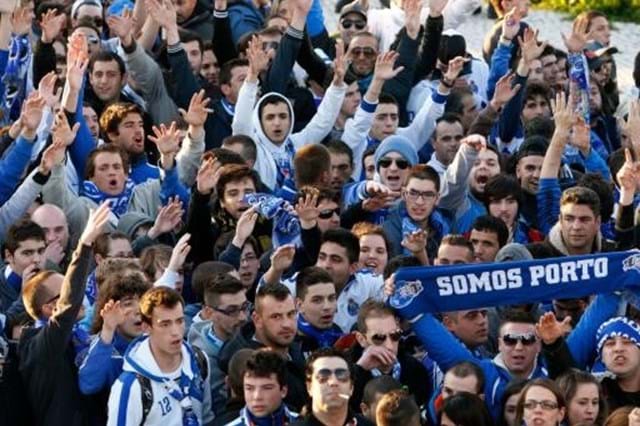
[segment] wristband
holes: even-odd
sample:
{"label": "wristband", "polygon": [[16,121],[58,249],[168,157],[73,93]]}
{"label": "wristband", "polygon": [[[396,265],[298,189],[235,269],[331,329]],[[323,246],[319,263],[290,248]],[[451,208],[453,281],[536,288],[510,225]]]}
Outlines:
{"label": "wristband", "polygon": [[448,82],[443,78],[440,80],[441,84],[442,84],[449,89],[453,88],[455,81],[450,83]]}

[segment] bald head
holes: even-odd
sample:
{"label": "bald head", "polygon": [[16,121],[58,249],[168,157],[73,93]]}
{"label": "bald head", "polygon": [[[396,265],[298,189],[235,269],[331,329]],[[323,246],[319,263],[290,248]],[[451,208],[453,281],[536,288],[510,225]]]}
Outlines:
{"label": "bald head", "polygon": [[43,204],[34,211],[30,218],[44,230],[46,243],[48,245],[55,242],[59,243],[63,249],[66,249],[69,241],[69,230],[66,216],[60,208],[52,204]]}

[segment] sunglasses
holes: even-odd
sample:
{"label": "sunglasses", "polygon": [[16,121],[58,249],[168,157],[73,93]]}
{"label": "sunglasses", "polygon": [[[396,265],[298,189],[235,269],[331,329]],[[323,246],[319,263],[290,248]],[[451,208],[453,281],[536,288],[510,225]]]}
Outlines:
{"label": "sunglasses", "polygon": [[277,50],[279,46],[279,43],[274,41],[270,41],[272,42],[263,42],[262,44],[262,48],[264,51],[268,51],[270,49]]}
{"label": "sunglasses", "polygon": [[535,400],[526,400],[523,405],[524,408],[528,410],[534,410],[539,405],[543,410],[547,411],[551,411],[557,409],[558,405],[556,402],[548,400],[537,401]]}
{"label": "sunglasses", "polygon": [[374,345],[382,345],[388,339],[389,339],[393,342],[399,342],[402,337],[402,331],[400,330],[396,330],[396,331],[386,334],[375,334],[371,336],[371,340]]}
{"label": "sunglasses", "polygon": [[505,334],[502,338],[505,345],[510,346],[515,346],[519,341],[524,346],[530,346],[536,343],[538,338],[533,334],[530,333],[526,334]]}
{"label": "sunglasses", "polygon": [[243,304],[238,307],[230,307],[225,309],[217,307],[210,307],[215,311],[223,314],[226,316],[234,317],[242,313],[246,313],[248,312],[251,305],[250,302],[244,302]]}
{"label": "sunglasses", "polygon": [[407,160],[401,159],[397,159],[383,158],[378,161],[378,165],[382,168],[386,168],[390,167],[392,163],[395,163],[398,168],[402,170],[406,170],[409,166],[409,162]]}
{"label": "sunglasses", "polygon": [[363,55],[366,57],[372,57],[376,55],[376,51],[373,49],[368,47],[366,48],[356,47],[351,50],[352,55],[356,57]]}
{"label": "sunglasses", "polygon": [[344,29],[348,30],[349,29],[353,26],[358,30],[363,30],[366,26],[366,22],[365,22],[361,20],[357,20],[343,19],[345,20],[341,21],[341,25]]}
{"label": "sunglasses", "polygon": [[328,219],[332,218],[334,214],[340,216],[340,208],[336,208],[334,209],[329,209],[323,210],[319,212],[318,217],[321,219]]}
{"label": "sunglasses", "polygon": [[316,373],[316,378],[319,383],[326,383],[333,374],[339,382],[347,383],[350,379],[350,371],[345,368],[338,368],[333,370],[326,368],[321,368]]}

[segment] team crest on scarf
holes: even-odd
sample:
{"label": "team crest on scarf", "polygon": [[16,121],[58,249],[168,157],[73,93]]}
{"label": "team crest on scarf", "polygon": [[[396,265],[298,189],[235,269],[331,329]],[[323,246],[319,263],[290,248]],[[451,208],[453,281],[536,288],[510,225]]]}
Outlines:
{"label": "team crest on scarf", "polygon": [[396,288],[394,294],[391,296],[389,301],[392,307],[396,309],[401,309],[409,306],[416,297],[421,294],[424,289],[421,280],[407,281],[401,280],[396,282]]}
{"label": "team crest on scarf", "polygon": [[626,258],[622,261],[623,271],[626,272],[630,270],[635,270],[639,272],[640,272],[640,253],[638,253],[630,256]]}
{"label": "team crest on scarf", "polygon": [[359,307],[360,307],[358,303],[352,299],[350,299],[348,300],[347,309],[350,316],[356,316],[358,313]]}

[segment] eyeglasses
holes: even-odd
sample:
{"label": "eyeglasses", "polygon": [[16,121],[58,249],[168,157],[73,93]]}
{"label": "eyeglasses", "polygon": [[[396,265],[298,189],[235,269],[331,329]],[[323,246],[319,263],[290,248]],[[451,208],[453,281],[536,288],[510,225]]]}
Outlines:
{"label": "eyeglasses", "polygon": [[237,307],[222,308],[210,306],[215,311],[221,313],[227,316],[234,317],[239,315],[242,313],[247,313],[251,305],[248,301],[242,304],[241,306]]}
{"label": "eyeglasses", "polygon": [[376,55],[376,51],[372,48],[368,47],[365,48],[358,47],[351,49],[351,54],[355,57],[359,57],[357,56],[363,55],[366,57],[372,57]]}
{"label": "eyeglasses", "polygon": [[362,30],[366,27],[366,22],[361,20],[355,20],[345,19],[341,21],[341,25],[344,29],[348,30],[349,29],[354,25],[357,30]]}
{"label": "eyeglasses", "polygon": [[404,170],[408,168],[410,164],[407,160],[403,159],[382,158],[378,162],[379,167],[383,168],[387,168],[391,166],[392,163],[395,163],[398,168],[399,169]]}
{"label": "eyeglasses", "polygon": [[262,44],[262,48],[265,52],[266,51],[270,49],[277,50],[279,46],[279,43],[275,41],[271,41],[269,42],[263,42]]}
{"label": "eyeglasses", "polygon": [[540,406],[543,410],[548,411],[554,410],[558,408],[558,403],[548,400],[537,401],[535,400],[526,400],[523,405],[524,408],[528,410],[533,410],[537,407]]}
{"label": "eyeglasses", "polygon": [[530,333],[525,334],[505,334],[502,338],[505,345],[510,346],[515,346],[519,341],[524,346],[530,346],[536,343],[537,339],[535,335]]}
{"label": "eyeglasses", "polygon": [[88,43],[93,44],[98,44],[100,40],[100,39],[96,36],[91,35],[86,37],[88,42]]}
{"label": "eyeglasses", "polygon": [[411,200],[412,201],[416,201],[420,198],[421,198],[426,201],[428,201],[434,199],[437,195],[437,193],[432,191],[424,191],[424,192],[411,189],[405,192],[407,199]]}
{"label": "eyeglasses", "polygon": [[324,369],[319,369],[316,373],[316,378],[319,383],[326,383],[333,374],[339,382],[347,383],[350,379],[350,373],[348,369],[342,368],[338,368],[333,370],[326,368],[322,368]]}
{"label": "eyeglasses", "polygon": [[333,209],[326,209],[319,212],[318,217],[321,219],[328,219],[332,218],[334,214],[340,216],[340,208],[337,208]]}
{"label": "eyeglasses", "polygon": [[393,342],[399,342],[402,337],[402,331],[400,330],[396,330],[396,331],[386,334],[375,334],[371,336],[371,340],[374,345],[382,345],[387,339],[387,338],[391,340]]}

